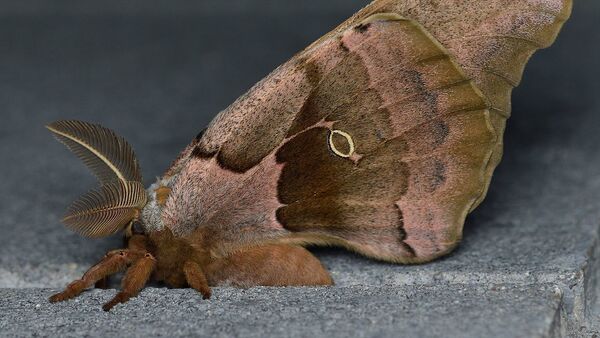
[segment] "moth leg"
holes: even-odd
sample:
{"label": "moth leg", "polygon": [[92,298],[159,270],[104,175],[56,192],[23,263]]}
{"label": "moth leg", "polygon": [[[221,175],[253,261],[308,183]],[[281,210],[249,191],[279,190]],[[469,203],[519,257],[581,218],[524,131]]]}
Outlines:
{"label": "moth leg", "polygon": [[[139,235],[133,235],[125,240],[125,244],[129,250],[141,252],[142,256],[146,251],[147,247],[147,240],[145,236]],[[99,280],[94,284],[94,288],[101,289],[108,289],[110,284],[110,275],[104,277]]]}
{"label": "moth leg", "polygon": [[74,281],[68,285],[64,291],[54,295],[49,298],[50,302],[55,302],[64,301],[76,297],[84,290],[106,277],[124,270],[131,261],[132,253],[128,250],[117,250],[108,253],[101,261],[92,267],[85,273],[81,279]]}
{"label": "moth leg", "polygon": [[146,284],[155,268],[156,264],[155,258],[149,253],[145,253],[144,256],[137,260],[127,271],[122,281],[122,290],[110,301],[103,305],[103,310],[108,311],[116,305],[120,303],[124,303],[132,297],[135,297]]}
{"label": "moth leg", "polygon": [[187,261],[184,265],[183,270],[187,283],[194,289],[201,293],[204,299],[209,299],[211,296],[211,291],[206,277],[200,266],[195,262],[191,261]]}

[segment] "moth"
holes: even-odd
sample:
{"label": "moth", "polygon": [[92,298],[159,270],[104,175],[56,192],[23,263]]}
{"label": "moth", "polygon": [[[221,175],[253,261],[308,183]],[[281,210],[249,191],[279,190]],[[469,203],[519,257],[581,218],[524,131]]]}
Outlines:
{"label": "moth", "polygon": [[102,307],[107,310],[137,295],[150,278],[172,287],[191,287],[209,299],[212,286],[278,286],[333,285],[332,278],[317,258],[304,248],[309,245],[338,246],[378,260],[396,263],[424,263],[451,252],[460,242],[466,216],[484,200],[494,170],[501,158],[505,123],[510,114],[510,91],[519,84],[526,62],[536,50],[550,46],[571,12],[572,0],[377,0],[285,63],[222,112],[181,153],[162,177],[147,189],[143,188],[141,171],[131,146],[121,137],[101,126],[78,121],[59,121],[46,126],[92,170],[102,184],[73,203],[63,221],[71,229],[87,237],[103,237],[124,231],[128,247],[111,252],[63,291],[49,298],[53,302],[69,300],[108,276],[125,270],[121,291]]}

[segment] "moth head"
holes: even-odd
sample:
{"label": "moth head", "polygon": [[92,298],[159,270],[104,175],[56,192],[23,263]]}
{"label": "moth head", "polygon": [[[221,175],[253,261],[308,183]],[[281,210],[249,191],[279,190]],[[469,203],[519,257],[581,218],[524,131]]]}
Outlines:
{"label": "moth head", "polygon": [[83,236],[96,238],[108,236],[130,227],[138,221],[141,211],[149,199],[142,183],[141,170],[132,148],[126,141],[111,130],[95,124],[72,120],[70,121],[58,121],[45,126],[53,133],[55,137],[80,158],[84,163],[100,181],[100,187],[91,190],[72,203],[63,219],[67,227]]}

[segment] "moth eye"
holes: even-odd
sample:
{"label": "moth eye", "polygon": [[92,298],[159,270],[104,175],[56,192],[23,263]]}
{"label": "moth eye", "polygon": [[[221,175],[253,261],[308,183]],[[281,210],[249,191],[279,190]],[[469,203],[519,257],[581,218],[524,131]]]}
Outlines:
{"label": "moth eye", "polygon": [[354,154],[355,150],[355,146],[354,142],[352,138],[348,133],[338,130],[332,130],[329,135],[328,141],[330,149],[338,156],[345,158],[349,158]]}
{"label": "moth eye", "polygon": [[132,223],[132,227],[131,228],[132,234],[138,235],[142,235],[145,234],[144,228],[142,223],[138,220],[137,220]]}

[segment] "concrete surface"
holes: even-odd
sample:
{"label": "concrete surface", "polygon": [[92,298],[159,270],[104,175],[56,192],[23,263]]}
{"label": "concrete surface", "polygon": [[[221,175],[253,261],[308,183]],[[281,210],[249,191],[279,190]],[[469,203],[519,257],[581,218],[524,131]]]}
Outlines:
{"label": "concrete surface", "polygon": [[40,332],[48,336],[125,336],[143,337],[150,336],[194,335],[210,337],[263,337],[267,336],[296,337],[362,337],[385,336],[419,337],[425,332],[431,337],[503,337],[518,331],[524,337],[539,337],[552,335],[563,331],[560,320],[560,289],[542,284],[535,287],[500,286],[493,288],[463,286],[431,287],[402,287],[376,286],[321,288],[257,288],[244,291],[229,289],[218,289],[213,299],[203,302],[195,292],[188,290],[147,289],[137,298],[109,313],[104,312],[97,306],[108,300],[113,292],[92,291],[77,301],[55,306],[46,303],[47,289],[26,290],[18,289],[0,290],[0,295],[13,306],[0,309],[0,328],[27,336]]}
{"label": "concrete surface", "polygon": [[600,95],[600,32],[595,21],[600,13],[600,1],[577,1],[573,18],[553,48],[538,53],[527,68],[523,85],[513,94],[514,115],[507,126],[505,159],[498,169],[486,202],[466,221],[464,242],[453,255],[433,263],[419,266],[398,266],[371,261],[340,250],[316,249],[338,284],[331,288],[259,288],[248,290],[218,288],[211,301],[202,301],[193,291],[149,288],[136,298],[106,315],[100,307],[115,291],[89,291],[75,301],[50,306],[45,298],[79,275],[107,250],[120,246],[120,239],[87,240],[69,232],[58,221],[70,202],[96,184],[86,169],[42,128],[45,123],[58,119],[74,118],[103,123],[128,139],[139,156],[147,183],[151,182],[212,117],[273,68],[362,6],[367,1],[291,2],[260,0],[231,2],[231,9],[215,2],[159,1],[106,2],[82,1],[75,6],[60,0],[52,6],[43,1],[28,0],[20,2],[0,1],[0,153],[4,192],[0,196],[0,336],[114,336],[204,335],[209,336],[309,336],[536,337],[597,336],[600,311]]}

